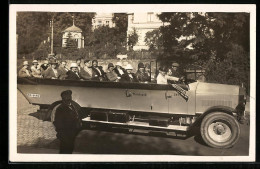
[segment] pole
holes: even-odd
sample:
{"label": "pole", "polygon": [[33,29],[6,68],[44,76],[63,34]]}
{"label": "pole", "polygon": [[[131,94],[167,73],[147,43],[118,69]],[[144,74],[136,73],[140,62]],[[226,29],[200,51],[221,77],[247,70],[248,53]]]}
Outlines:
{"label": "pole", "polygon": [[52,28],[51,41],[51,55],[53,55],[53,17],[51,23]]}

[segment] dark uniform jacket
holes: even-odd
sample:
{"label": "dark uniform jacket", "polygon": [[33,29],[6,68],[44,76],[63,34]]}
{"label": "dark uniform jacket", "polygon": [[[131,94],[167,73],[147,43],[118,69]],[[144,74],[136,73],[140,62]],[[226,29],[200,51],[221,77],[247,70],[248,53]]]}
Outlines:
{"label": "dark uniform jacket", "polygon": [[55,118],[53,124],[54,124],[57,135],[58,138],[62,136],[64,133],[64,135],[68,134],[75,134],[80,130],[82,125],[79,113],[77,108],[72,104],[69,106],[63,103],[56,109]]}
{"label": "dark uniform jacket", "polygon": [[80,75],[73,72],[74,71],[69,70],[67,73],[67,75],[66,79],[71,80],[80,80]]}

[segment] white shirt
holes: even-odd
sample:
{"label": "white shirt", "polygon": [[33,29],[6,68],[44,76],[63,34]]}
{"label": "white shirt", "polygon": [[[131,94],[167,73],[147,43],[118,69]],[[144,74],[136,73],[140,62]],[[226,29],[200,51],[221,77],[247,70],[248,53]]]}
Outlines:
{"label": "white shirt", "polygon": [[171,80],[178,81],[179,79],[179,78],[171,76],[165,75],[164,77],[160,72],[157,77],[157,84],[167,84],[167,80]]}

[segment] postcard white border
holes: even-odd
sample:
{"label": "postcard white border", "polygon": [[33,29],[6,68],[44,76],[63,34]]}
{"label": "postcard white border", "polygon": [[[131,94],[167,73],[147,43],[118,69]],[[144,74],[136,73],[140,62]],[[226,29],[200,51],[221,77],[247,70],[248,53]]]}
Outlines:
{"label": "postcard white border", "polygon": [[[228,161],[237,162],[255,161],[255,115],[256,81],[256,5],[252,4],[231,4],[227,5],[217,4],[139,4],[135,5],[131,4],[101,4],[97,5],[89,4],[47,4],[28,4],[24,5],[12,4],[9,7],[9,16],[10,20],[9,25],[9,99],[9,160],[12,162],[78,162],[230,162]],[[104,13],[109,12],[169,12],[246,12],[250,13],[250,127],[249,156],[192,156],[170,155],[95,155],[87,154],[83,155],[75,154],[71,155],[49,154],[18,154],[17,151],[17,75],[16,71],[17,61],[16,36],[16,11],[34,11],[57,12],[100,12]]]}

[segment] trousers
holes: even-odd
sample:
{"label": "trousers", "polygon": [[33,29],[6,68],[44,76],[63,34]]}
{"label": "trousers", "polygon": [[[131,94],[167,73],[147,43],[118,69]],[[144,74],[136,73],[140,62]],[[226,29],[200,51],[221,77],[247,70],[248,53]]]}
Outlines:
{"label": "trousers", "polygon": [[74,145],[76,137],[78,133],[79,132],[64,132],[60,133],[57,133],[57,137],[60,141],[60,148],[59,153],[62,154],[72,154],[72,153],[74,149]]}

